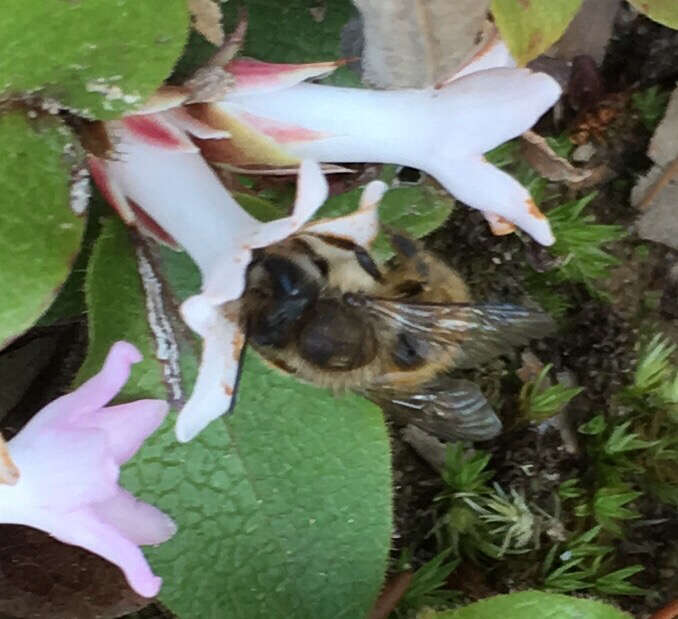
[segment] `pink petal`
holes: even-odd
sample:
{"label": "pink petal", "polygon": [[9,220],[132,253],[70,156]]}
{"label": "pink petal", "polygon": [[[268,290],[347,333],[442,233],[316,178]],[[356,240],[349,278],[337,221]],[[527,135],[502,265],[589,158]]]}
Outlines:
{"label": "pink petal", "polygon": [[[73,392],[54,401],[48,406],[58,408],[72,420],[103,407],[115,397],[128,380],[132,365],[142,360],[142,354],[130,343],[123,341],[118,341],[112,346],[100,371]],[[58,414],[56,409],[53,414]]]}
{"label": "pink petal", "polygon": [[11,489],[17,505],[26,512],[43,509],[69,511],[83,504],[107,499],[114,495],[118,487],[119,466],[110,451],[107,436],[102,430],[78,427],[69,422],[70,408],[60,408],[65,397],[51,403],[30,420],[18,435],[9,442],[9,449],[21,475],[16,485]]}
{"label": "pink petal", "polygon": [[379,180],[368,183],[361,196],[359,208],[354,212],[342,217],[321,219],[310,222],[304,226],[303,231],[314,234],[333,236],[348,239],[354,243],[363,247],[369,247],[374,240],[378,232],[379,224],[377,207],[383,195],[389,189],[386,184]]}
{"label": "pink petal", "polygon": [[287,144],[301,142],[312,141],[327,138],[333,134],[311,130],[299,125],[289,124],[245,112],[236,112],[237,118],[259,132],[271,138],[280,144]]}
{"label": "pink petal", "polygon": [[108,171],[106,161],[88,153],[87,158],[87,163],[92,177],[97,187],[105,199],[116,211],[123,221],[128,225],[132,224],[135,220],[135,215],[123,192]]}
{"label": "pink petal", "polygon": [[121,121],[128,132],[129,136],[142,143],[152,147],[187,153],[193,153],[198,152],[198,148],[191,142],[183,131],[175,126],[160,114],[151,114],[147,115],[133,115],[124,117]]}
{"label": "pink petal", "polygon": [[96,428],[105,431],[108,438],[110,448],[117,463],[121,464],[127,461],[139,450],[145,439],[161,425],[169,409],[167,402],[159,400],[146,399],[100,409],[82,418],[80,423],[85,427]]}
{"label": "pink petal", "polygon": [[105,501],[95,504],[92,509],[101,521],[115,528],[121,534],[136,545],[160,544],[168,540],[176,533],[177,527],[173,520],[166,514],[152,505],[138,499],[124,489],[120,490],[115,496]]}
{"label": "pink petal", "polygon": [[123,572],[131,588],[141,595],[147,597],[154,597],[160,590],[162,579],[154,575],[140,548],[113,526],[101,521],[92,509],[81,509],[67,514],[52,514],[50,525],[41,527],[63,542],[80,546],[99,555],[119,567]]}
{"label": "pink petal", "polygon": [[202,431],[209,423],[229,410],[236,386],[240,358],[245,339],[239,325],[237,316],[227,317],[222,308],[215,307],[201,295],[187,299],[181,307],[182,315],[187,325],[203,337],[202,357],[198,375],[190,398],[178,416],[175,429],[178,442],[188,442]]}
{"label": "pink petal", "polygon": [[222,129],[215,128],[196,117],[190,114],[184,108],[177,108],[170,111],[166,112],[166,116],[170,119],[172,123],[184,131],[201,139],[224,139],[230,137],[230,133]]}
{"label": "pink petal", "polygon": [[234,94],[250,94],[255,93],[259,94],[287,88],[308,79],[328,75],[345,61],[336,61],[302,64],[287,64],[269,63],[249,58],[238,58],[227,64],[225,68],[235,79]]}
{"label": "pink petal", "polygon": [[513,223],[524,230],[542,245],[551,245],[555,240],[546,217],[541,213],[526,189],[512,177],[491,165],[482,157],[469,158],[451,161],[444,165],[439,161],[431,172],[450,192],[469,206],[500,216]]}

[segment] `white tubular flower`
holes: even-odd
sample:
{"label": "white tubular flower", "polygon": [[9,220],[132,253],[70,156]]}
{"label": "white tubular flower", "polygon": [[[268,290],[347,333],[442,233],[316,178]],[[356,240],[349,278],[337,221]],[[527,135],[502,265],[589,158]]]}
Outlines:
{"label": "white tubular flower", "polygon": [[[202,360],[193,393],[177,419],[176,436],[182,443],[194,437],[211,421],[227,412],[232,406],[240,357],[245,339],[239,324],[239,309],[235,301],[242,294],[252,250],[276,243],[301,229],[327,198],[328,186],[319,165],[311,160],[300,162],[295,204],[291,216],[266,223],[258,222],[237,204],[203,156],[196,143],[206,151],[210,142],[228,141],[229,131],[214,127],[186,112],[201,106],[181,106],[191,94],[184,90],[165,88],[139,113],[104,125],[115,150],[107,158],[89,155],[90,170],[101,191],[127,223],[163,242],[183,248],[201,269],[202,292],[186,300],[181,309],[183,321],[203,339]],[[376,206],[385,188],[381,182],[376,181],[368,186],[361,208],[347,217],[313,222],[307,229],[323,235],[336,225],[338,235],[367,245],[377,232]],[[282,72],[277,65],[273,78],[268,73],[268,67],[255,66],[248,80],[241,80],[238,87],[241,91],[257,92],[272,79],[280,87],[330,70],[336,63],[320,63],[316,65],[286,65]],[[286,155],[288,160],[297,164],[297,160]]]}
{"label": "white tubular flower", "polygon": [[101,556],[121,568],[130,586],[140,595],[151,597],[158,593],[162,581],[151,570],[138,546],[164,542],[174,534],[176,526],[168,516],[153,506],[138,500],[117,484],[120,466],[136,453],[144,441],[162,422],[168,411],[167,403],[160,400],[142,400],[109,407],[104,407],[120,390],[128,379],[131,365],[142,359],[138,349],[126,342],[117,342],[111,349],[101,371],[73,392],[52,402],[34,416],[18,435],[5,444],[0,436],[0,523],[27,525],[47,532],[62,542],[80,546]]}
{"label": "white tubular flower", "polygon": [[[232,140],[217,140],[210,149],[209,159],[233,162],[233,154],[241,156],[239,163],[258,163],[251,135],[263,136],[294,157],[336,163],[359,162],[382,162],[411,166],[428,172],[460,200],[488,214],[490,221],[501,225],[500,217],[514,223],[545,246],[555,242],[548,222],[525,189],[511,177],[488,163],[483,157],[484,153],[529,129],[559,98],[561,90],[557,82],[547,75],[526,69],[506,68],[513,62],[501,42],[496,44],[448,81],[436,88],[384,91],[338,87],[301,83],[284,87],[271,79],[266,95],[260,79],[258,92],[237,88],[220,102],[199,113],[200,118],[209,118],[212,125],[233,130]],[[236,85],[245,84],[257,63],[250,60],[234,60],[226,68],[236,79]],[[273,75],[275,65],[260,64],[269,68],[259,68],[258,74]]]}

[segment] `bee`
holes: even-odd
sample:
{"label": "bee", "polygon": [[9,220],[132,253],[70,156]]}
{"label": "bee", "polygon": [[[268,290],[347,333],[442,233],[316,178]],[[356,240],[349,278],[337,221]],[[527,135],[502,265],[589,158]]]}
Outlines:
{"label": "bee", "polygon": [[449,370],[469,368],[552,331],[553,323],[545,313],[510,304],[474,304],[461,276],[416,242],[395,233],[390,237],[397,254],[395,262],[381,269],[364,248],[344,238],[302,233],[256,252],[248,270],[246,288],[241,301],[241,322],[248,341],[272,366],[303,381],[340,392],[351,389],[397,413],[409,415],[406,420],[444,439],[488,440],[501,432],[501,422],[476,384],[450,375]]}

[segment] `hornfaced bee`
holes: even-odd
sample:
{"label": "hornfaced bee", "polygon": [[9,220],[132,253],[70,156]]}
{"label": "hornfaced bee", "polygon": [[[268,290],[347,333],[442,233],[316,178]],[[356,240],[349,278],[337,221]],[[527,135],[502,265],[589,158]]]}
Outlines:
{"label": "hornfaced bee", "polygon": [[472,367],[552,330],[552,321],[544,313],[509,304],[474,304],[462,278],[442,261],[420,248],[419,244],[397,234],[390,239],[398,255],[395,263],[381,271],[365,249],[341,238],[302,233],[256,253],[248,271],[246,289],[241,302],[241,320],[249,342],[271,365],[304,381],[339,391],[353,389],[384,407],[409,412],[408,421],[446,439],[490,440],[501,431],[501,423],[479,388],[470,381],[452,377],[448,370]]}

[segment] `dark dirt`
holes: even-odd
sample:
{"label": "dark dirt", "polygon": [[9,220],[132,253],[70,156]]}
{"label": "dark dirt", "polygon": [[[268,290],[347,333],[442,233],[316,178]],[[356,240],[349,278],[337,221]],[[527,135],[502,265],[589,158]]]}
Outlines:
{"label": "dark dirt", "polygon": [[[559,320],[559,334],[531,347],[543,363],[552,363],[556,372],[568,371],[585,390],[567,410],[573,428],[602,410],[614,412],[615,395],[632,377],[640,334],[662,332],[678,342],[674,293],[678,286],[667,274],[676,262],[676,253],[665,247],[642,242],[633,236],[633,223],[637,215],[627,199],[635,177],[651,164],[645,153],[651,135],[627,102],[598,143],[595,163],[603,161],[613,170],[613,178],[597,189],[599,193],[588,209],[600,223],[620,224],[629,230],[628,238],[608,248],[621,262],[599,286],[610,298],[596,297],[579,284],[563,284],[559,291],[572,300],[572,308]],[[553,515],[555,490],[562,481],[578,476],[585,478],[589,464],[585,453],[568,454],[557,430],[516,423],[517,396],[521,383],[514,373],[521,363],[517,357],[481,371],[475,376],[503,417],[508,431],[490,443],[476,445],[493,453],[490,467],[497,472],[492,481],[523,492],[528,502]],[[526,302],[526,275],[532,267],[548,271],[550,261],[548,251],[519,236],[493,237],[480,213],[459,206],[447,224],[427,239],[427,247],[441,255],[466,278],[476,299]],[[631,581],[656,593],[648,596],[616,596],[613,601],[640,618],[674,598],[678,580],[678,516],[675,510],[645,496],[636,503],[642,517],[631,524],[617,556],[620,566],[639,563],[648,567]],[[658,85],[672,88],[678,76],[678,32],[661,26],[623,7],[601,72],[607,94]],[[396,471],[396,547],[413,549],[415,566],[431,559],[438,550],[430,533],[437,521],[432,497],[444,488],[439,476],[395,433],[394,460]],[[467,561],[450,579],[450,587],[462,590],[471,599],[518,588],[539,586],[538,574],[531,567],[541,554],[533,552],[470,569]],[[557,133],[579,121],[576,112],[566,110],[565,125],[555,126],[552,118],[544,118],[539,128],[543,135]],[[561,186],[560,193],[568,199],[574,197],[571,190]],[[474,573],[473,586],[468,588],[464,574]],[[542,533],[542,542],[549,542],[547,533]]]}

